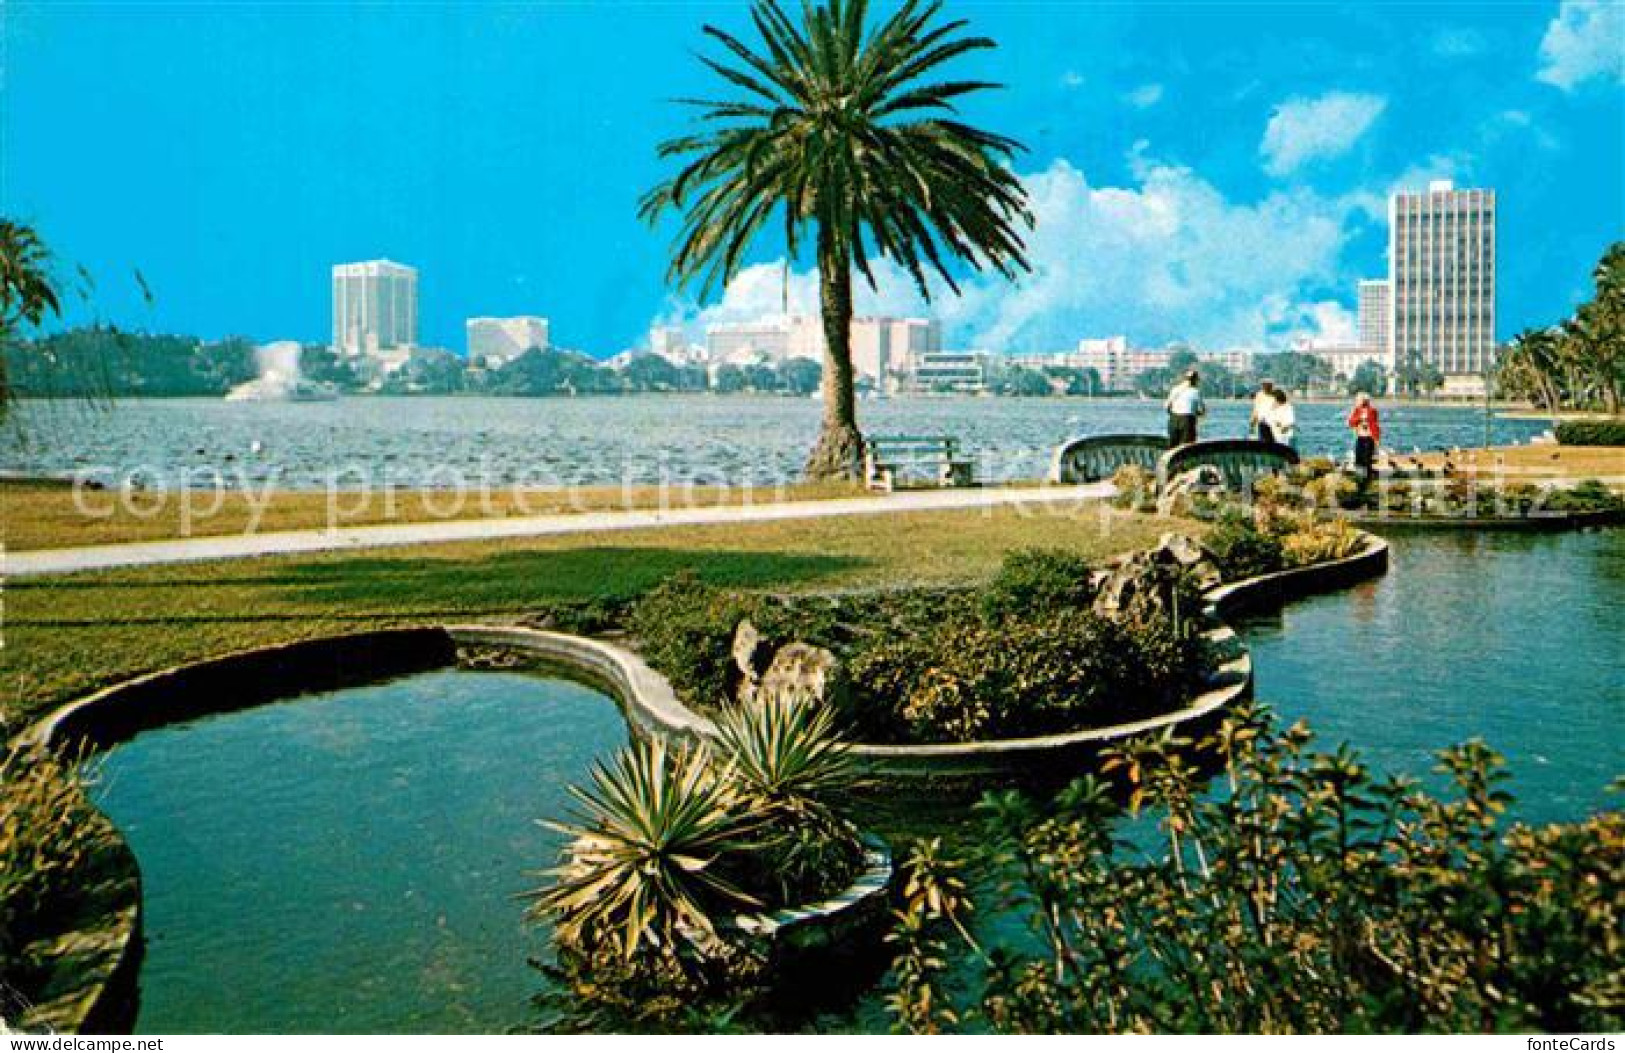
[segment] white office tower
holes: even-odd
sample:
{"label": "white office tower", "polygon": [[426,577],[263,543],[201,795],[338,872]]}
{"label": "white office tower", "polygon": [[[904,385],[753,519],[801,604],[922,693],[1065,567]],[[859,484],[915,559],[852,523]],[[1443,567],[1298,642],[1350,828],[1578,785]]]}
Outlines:
{"label": "white office tower", "polygon": [[1367,350],[1382,352],[1386,357],[1391,351],[1391,286],[1387,280],[1363,280],[1358,283],[1357,319],[1357,340],[1360,347]]}
{"label": "white office tower", "polygon": [[884,383],[888,377],[906,372],[919,357],[942,350],[942,329],[939,321],[927,318],[858,317],[853,319],[850,329],[850,349],[855,374],[879,385]]}
{"label": "white office tower", "polygon": [[418,341],[417,290],[418,275],[415,268],[384,260],[335,265],[332,269],[333,348],[338,354],[402,360]]}
{"label": "white office tower", "polygon": [[512,317],[478,317],[465,320],[468,363],[489,368],[497,368],[519,357],[533,348],[544,351],[549,348],[549,320],[535,316],[516,316]]}
{"label": "white office tower", "polygon": [[1390,197],[1390,263],[1392,360],[1402,375],[1409,369],[1431,365],[1444,377],[1443,395],[1468,396],[1481,394],[1495,348],[1495,193],[1489,190],[1456,190],[1449,181],[1435,181],[1425,193],[1399,193]]}

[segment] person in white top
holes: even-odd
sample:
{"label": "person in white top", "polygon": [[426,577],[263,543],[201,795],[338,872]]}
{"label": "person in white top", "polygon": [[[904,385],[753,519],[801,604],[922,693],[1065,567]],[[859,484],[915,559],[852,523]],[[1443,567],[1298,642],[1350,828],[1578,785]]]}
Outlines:
{"label": "person in white top", "polygon": [[1174,386],[1165,400],[1165,409],[1168,415],[1168,435],[1170,448],[1197,441],[1197,419],[1205,415],[1206,409],[1199,389],[1199,373],[1195,370],[1190,370],[1182,381]]}
{"label": "person in white top", "polygon": [[1296,428],[1295,410],[1285,390],[1276,388],[1273,395],[1273,404],[1260,428],[1267,426],[1275,442],[1295,448]]}
{"label": "person in white top", "polygon": [[1259,389],[1253,398],[1249,423],[1249,427],[1254,430],[1259,441],[1268,442],[1275,441],[1269,421],[1269,417],[1273,412],[1277,404],[1275,398],[1275,387],[1272,380],[1268,378],[1261,380]]}

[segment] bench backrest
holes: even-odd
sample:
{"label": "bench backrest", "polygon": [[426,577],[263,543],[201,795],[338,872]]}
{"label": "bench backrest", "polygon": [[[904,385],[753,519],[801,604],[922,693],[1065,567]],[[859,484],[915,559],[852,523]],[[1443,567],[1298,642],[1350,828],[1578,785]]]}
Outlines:
{"label": "bench backrest", "polygon": [[951,458],[957,450],[957,440],[948,436],[923,436],[898,435],[894,436],[871,436],[864,441],[870,457],[879,459],[895,454],[936,454]]}
{"label": "bench backrest", "polygon": [[1186,444],[1169,450],[1159,458],[1156,469],[1158,490],[1163,489],[1169,480],[1200,466],[1212,465],[1222,474],[1227,488],[1238,491],[1247,489],[1258,476],[1277,472],[1299,462],[1298,453],[1290,446],[1247,439],[1219,439]]}
{"label": "bench backrest", "polygon": [[1136,465],[1151,473],[1155,471],[1158,459],[1168,447],[1165,436],[1150,434],[1108,434],[1071,439],[1057,448],[1052,459],[1050,482],[1062,484],[1075,484],[1109,479],[1118,469],[1126,465]]}

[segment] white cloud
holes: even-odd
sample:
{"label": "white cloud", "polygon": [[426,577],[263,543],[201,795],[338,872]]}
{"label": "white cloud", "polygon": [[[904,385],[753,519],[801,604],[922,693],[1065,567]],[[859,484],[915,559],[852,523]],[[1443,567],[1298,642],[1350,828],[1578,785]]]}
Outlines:
{"label": "white cloud", "polygon": [[1289,174],[1308,162],[1338,157],[1348,152],[1386,109],[1386,99],[1377,95],[1333,91],[1316,98],[1295,97],[1280,104],[1268,122],[1260,149],[1265,159],[1265,171],[1278,176]]}
{"label": "white cloud", "polygon": [[1535,78],[1566,91],[1572,91],[1580,84],[1596,76],[1625,82],[1625,7],[1616,0],[1563,0],[1557,15],[1549,25],[1540,46],[1540,65]]}
{"label": "white cloud", "polygon": [[1068,70],[1062,74],[1061,81],[1062,86],[1069,89],[1075,89],[1080,87],[1085,83],[1085,79],[1082,74],[1074,70]]}
{"label": "white cloud", "polygon": [[1124,95],[1124,100],[1136,108],[1144,109],[1154,106],[1164,97],[1164,86],[1158,83],[1148,83],[1137,88]]}
{"label": "white cloud", "polygon": [[[1350,334],[1352,322],[1332,297],[1352,298],[1354,273],[1345,273],[1340,256],[1354,228],[1368,221],[1355,197],[1327,198],[1305,188],[1277,189],[1256,202],[1235,202],[1192,170],[1153,159],[1141,144],[1129,159],[1135,177],[1128,186],[1091,186],[1084,173],[1063,160],[1023,177],[1038,224],[1028,241],[1033,272],[1012,283],[992,274],[972,275],[957,298],[945,291],[926,306],[900,268],[882,263],[879,294],[857,283],[858,313],[933,314],[943,321],[951,344],[997,351],[1065,349],[1083,337],[1124,333],[1143,347],[1184,339],[1200,347],[1285,347],[1298,338],[1336,339]],[[675,304],[663,322],[687,324],[697,339],[706,325],[782,311],[783,270],[779,263],[747,268],[729,287],[720,303],[702,310]],[[816,276],[809,270],[790,275],[790,310],[816,311]]]}

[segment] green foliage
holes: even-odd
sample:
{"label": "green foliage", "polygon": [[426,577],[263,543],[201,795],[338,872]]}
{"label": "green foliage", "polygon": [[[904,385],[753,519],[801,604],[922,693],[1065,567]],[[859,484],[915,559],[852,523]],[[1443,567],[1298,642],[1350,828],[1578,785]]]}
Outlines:
{"label": "green foliage", "polygon": [[[1495,381],[1503,396],[1528,399],[1548,410],[1603,408],[1616,416],[1625,405],[1625,242],[1615,242],[1605,251],[1593,271],[1594,295],[1559,325],[1524,330],[1499,352]],[[1572,444],[1625,445],[1617,438],[1613,441]]]}
{"label": "green foliage", "polygon": [[74,892],[86,885],[97,846],[97,824],[86,799],[84,777],[75,761],[45,750],[17,748],[0,755],[0,976],[19,986],[41,964],[30,959],[26,948],[33,940],[48,934],[69,908]]}
{"label": "green foliage", "polygon": [[1234,581],[1279,571],[1287,565],[1280,539],[1257,528],[1253,515],[1241,510],[1230,510],[1220,516],[1204,538],[1204,544],[1218,565],[1225,580]]}
{"label": "green foliage", "polygon": [[1560,445],[1573,446],[1614,446],[1625,447],[1625,420],[1577,420],[1560,423],[1556,429],[1556,436]]}
{"label": "green foliage", "polygon": [[570,1016],[670,1027],[698,1005],[724,1005],[747,998],[761,976],[764,953],[733,921],[740,911],[774,910],[820,900],[850,883],[863,864],[858,832],[826,803],[849,790],[854,769],[828,711],[779,703],[736,709],[721,720],[717,742],[673,751],[658,740],[635,741],[608,764],[595,765],[588,788],[573,790],[584,811],[572,825],[549,824],[572,838],[549,886],[533,894],[532,919],[551,921],[558,962],[553,970],[576,1001]]}
{"label": "green foliage", "polygon": [[1163,620],[1137,625],[1083,611],[1062,611],[1006,618],[996,624],[972,618],[944,623],[928,636],[883,642],[854,656],[850,671],[860,699],[858,735],[868,741],[946,742],[1015,737],[1112,724],[1163,711],[1181,701],[1199,677],[1204,657],[1199,639]]}
{"label": "green foliage", "polygon": [[1309,520],[1280,538],[1280,547],[1287,564],[1294,567],[1300,567],[1347,558],[1361,552],[1367,537],[1344,519],[1333,518],[1326,520]]}
{"label": "green foliage", "polygon": [[[1168,735],[1131,742],[1107,757],[1113,787],[1086,776],[1047,803],[1013,792],[986,796],[978,808],[982,822],[963,862],[928,844],[903,865],[910,883],[894,940],[899,947],[890,1005],[902,1029],[928,1032],[950,1027],[1018,1033],[1610,1032],[1625,1025],[1618,964],[1625,952],[1625,815],[1613,810],[1570,825],[1499,830],[1509,800],[1501,757],[1477,741],[1440,752],[1438,769],[1451,791],[1435,796],[1407,778],[1378,779],[1347,747],[1320,753],[1303,724],[1281,730],[1265,708],[1242,707],[1195,749],[1218,775],[1205,791],[1191,743]],[[944,963],[971,907],[970,886],[1027,917],[1029,934],[989,947],[969,945],[985,967],[968,990],[949,991]],[[1130,814],[1156,821],[1161,847],[1130,849],[1116,834],[1116,824]]]}
{"label": "green foliage", "polygon": [[1123,465],[1114,472],[1111,481],[1115,489],[1112,502],[1116,508],[1138,511],[1153,511],[1156,506],[1156,487],[1154,474],[1137,465]]}
{"label": "green foliage", "polygon": [[1094,571],[1088,560],[1066,550],[1054,549],[1024,549],[1006,554],[998,573],[980,592],[980,603],[985,616],[993,621],[1012,616],[1087,609],[1095,594],[1090,580]]}
{"label": "green foliage", "polygon": [[1544,510],[1548,512],[1575,513],[1582,512],[1625,512],[1625,497],[1615,492],[1599,480],[1592,479],[1583,481],[1569,488],[1552,490],[1544,499]]}
{"label": "green foliage", "polygon": [[753,597],[711,586],[685,570],[657,585],[632,607],[628,624],[644,657],[670,681],[679,695],[689,702],[708,707],[722,706],[732,695],[734,686],[730,650],[739,621],[760,617],[765,606]]}
{"label": "green foliage", "polygon": [[118,396],[217,396],[258,376],[253,343],[237,336],[212,343],[177,335],[134,333],[111,327],[94,326],[12,343],[4,349],[12,386],[17,396],[99,398]]}

